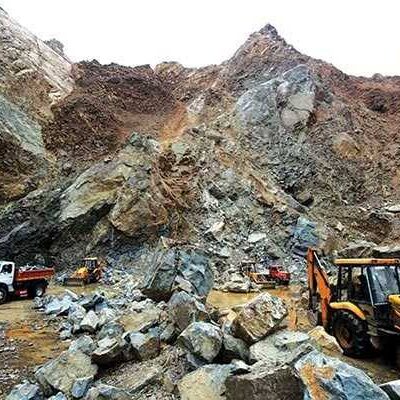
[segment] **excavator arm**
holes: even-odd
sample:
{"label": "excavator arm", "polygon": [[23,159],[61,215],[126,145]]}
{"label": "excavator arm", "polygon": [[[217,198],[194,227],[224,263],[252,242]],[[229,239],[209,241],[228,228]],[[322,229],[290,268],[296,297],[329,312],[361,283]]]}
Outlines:
{"label": "excavator arm", "polygon": [[307,272],[308,278],[309,300],[309,309],[314,313],[320,312],[321,322],[325,329],[328,328],[330,319],[329,306],[332,296],[332,292],[326,272],[321,264],[315,249],[309,248],[307,254]]}

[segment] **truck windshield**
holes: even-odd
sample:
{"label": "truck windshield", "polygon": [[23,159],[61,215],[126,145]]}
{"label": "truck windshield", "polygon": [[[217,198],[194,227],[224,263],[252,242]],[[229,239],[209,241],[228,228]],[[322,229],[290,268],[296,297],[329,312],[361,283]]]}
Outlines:
{"label": "truck windshield", "polygon": [[399,284],[397,266],[380,266],[378,267],[370,267],[371,283],[371,287],[374,303],[384,303],[388,301],[387,296],[394,294],[400,294],[400,289]]}

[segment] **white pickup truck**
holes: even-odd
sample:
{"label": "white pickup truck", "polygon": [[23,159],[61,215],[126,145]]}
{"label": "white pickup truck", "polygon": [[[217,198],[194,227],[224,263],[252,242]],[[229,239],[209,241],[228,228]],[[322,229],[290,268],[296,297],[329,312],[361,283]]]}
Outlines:
{"label": "white pickup truck", "polygon": [[48,281],[54,274],[54,269],[34,266],[17,267],[14,262],[6,261],[0,261],[0,304],[4,303],[13,297],[40,297],[44,295],[48,285]]}

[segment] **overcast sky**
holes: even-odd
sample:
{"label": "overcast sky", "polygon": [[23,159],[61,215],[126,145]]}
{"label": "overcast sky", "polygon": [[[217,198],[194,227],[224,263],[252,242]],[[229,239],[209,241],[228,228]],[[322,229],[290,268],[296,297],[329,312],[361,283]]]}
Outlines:
{"label": "overcast sky", "polygon": [[74,61],[85,59],[97,59],[103,63],[115,62],[127,65],[156,64],[162,61],[178,61],[187,66],[195,67],[220,62],[230,57],[252,32],[258,30],[267,23],[271,23],[288,42],[304,53],[329,62],[348,73],[369,76],[375,73],[390,75],[400,75],[400,2],[396,0],[330,0],[240,0],[96,0],[0,0],[0,5],[13,17],[43,39],[56,38],[64,43],[67,55]]}

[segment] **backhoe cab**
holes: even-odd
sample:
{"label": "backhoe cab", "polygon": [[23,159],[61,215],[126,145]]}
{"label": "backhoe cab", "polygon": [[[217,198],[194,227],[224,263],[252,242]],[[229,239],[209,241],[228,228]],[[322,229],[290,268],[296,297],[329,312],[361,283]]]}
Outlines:
{"label": "backhoe cab", "polygon": [[391,339],[400,339],[400,281],[399,277],[400,259],[376,259],[372,258],[352,259],[337,259],[333,262],[337,269],[334,284],[330,284],[328,276],[317,254],[313,249],[309,249],[307,255],[307,262],[309,297],[309,309],[316,322],[323,325],[325,329],[335,336],[346,355],[359,357],[367,355],[372,346],[379,347]]}

